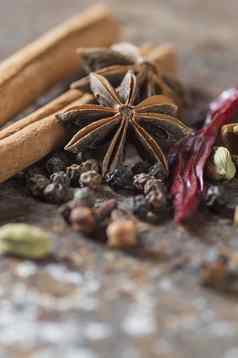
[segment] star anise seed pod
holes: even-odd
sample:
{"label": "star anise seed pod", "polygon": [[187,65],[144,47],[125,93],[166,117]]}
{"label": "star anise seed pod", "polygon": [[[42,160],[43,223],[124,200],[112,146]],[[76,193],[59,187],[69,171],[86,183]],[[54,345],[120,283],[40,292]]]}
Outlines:
{"label": "star anise seed pod", "polygon": [[157,53],[156,48],[147,51],[143,57],[140,50],[134,45],[127,43],[120,43],[108,49],[81,49],[78,51],[81,57],[83,66],[85,70],[89,75],[73,83],[71,87],[85,91],[90,90],[90,72],[94,72],[107,78],[107,79],[113,86],[117,87],[121,82],[123,78],[130,69],[136,74],[138,86],[140,90],[138,94],[140,100],[144,99],[150,96],[162,94],[171,97],[179,104],[185,95],[183,88],[179,81],[165,74],[162,74],[155,62],[155,58]]}
{"label": "star anise seed pod", "polygon": [[[87,75],[92,72],[95,72],[103,68],[112,66],[117,65],[121,65],[125,66],[134,64],[134,59],[127,55],[111,48],[80,48],[76,51],[80,56],[80,65],[85,75]],[[75,83],[73,86],[77,84]]]}
{"label": "star anise seed pod", "polygon": [[106,142],[107,138],[112,138],[109,144],[104,157],[102,168],[103,175],[119,166],[123,161],[125,153],[125,147],[128,137],[129,131],[131,134],[130,138],[135,145],[142,156],[151,158],[153,162],[160,161],[164,167],[168,171],[168,164],[165,155],[157,142],[146,128],[149,124],[156,133],[160,132],[165,140],[178,139],[191,132],[189,128],[175,117],[177,111],[177,107],[171,99],[161,95],[149,97],[135,106],[135,101],[137,90],[137,80],[135,74],[129,71],[124,78],[118,90],[114,89],[106,78],[98,74],[94,73],[90,73],[90,86],[98,104],[83,105],[70,109],[56,117],[63,123],[75,123],[80,124],[81,120],[85,125],[85,119],[87,124],[77,132],[64,149],[76,152],[84,147],[97,146],[101,141]]}

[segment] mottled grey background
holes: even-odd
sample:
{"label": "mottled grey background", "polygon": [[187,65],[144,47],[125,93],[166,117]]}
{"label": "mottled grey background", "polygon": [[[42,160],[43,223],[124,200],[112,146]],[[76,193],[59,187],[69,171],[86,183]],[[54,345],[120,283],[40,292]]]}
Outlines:
{"label": "mottled grey background", "polygon": [[[54,233],[54,239],[60,262],[38,264],[5,258],[0,260],[0,357],[17,357],[50,358],[56,356],[70,358],[158,358],[203,358],[207,357],[226,358],[238,358],[238,309],[237,298],[226,296],[200,288],[196,273],[196,260],[204,255],[209,247],[225,240],[237,247],[237,229],[227,220],[197,215],[195,229],[188,231],[176,228],[172,222],[150,228],[144,239],[146,247],[142,251],[130,254],[110,251],[106,247],[72,234],[64,225],[53,206],[38,203],[26,195],[16,183],[10,182],[0,186],[0,223],[23,221],[40,225]],[[204,1],[196,0],[169,0],[163,1],[149,0],[143,1],[112,0],[107,1],[125,29],[124,38],[140,44],[147,42],[172,42],[177,46],[180,58],[180,72],[187,85],[199,87],[214,95],[224,88],[238,83],[237,17],[238,4],[236,0],[225,1],[219,0]],[[0,6],[0,58],[3,59],[55,25],[94,2],[74,0],[2,0]],[[168,272],[175,259],[189,263],[180,271]]]}

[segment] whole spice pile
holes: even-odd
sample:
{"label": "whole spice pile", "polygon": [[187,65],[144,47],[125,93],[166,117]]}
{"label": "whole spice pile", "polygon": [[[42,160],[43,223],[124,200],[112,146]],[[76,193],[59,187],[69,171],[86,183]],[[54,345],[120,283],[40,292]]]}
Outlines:
{"label": "whole spice pile", "polygon": [[[184,101],[184,92],[178,81],[160,71],[155,61],[156,56],[150,49],[145,57],[141,55],[139,49],[129,44],[121,44],[108,49],[79,50],[86,74],[87,75],[71,86],[77,91],[89,91],[90,103],[74,106],[56,115],[58,122],[72,138],[66,146],[66,151],[61,150],[26,170],[24,174],[24,180],[28,191],[36,198],[57,205],[65,204],[59,209],[66,221],[76,231],[108,241],[109,246],[136,246],[139,232],[139,219],[155,222],[159,222],[170,214],[170,200],[168,192],[169,174],[168,153],[170,147],[190,133],[191,129],[178,118],[178,104]],[[131,198],[129,208],[122,208],[114,198],[117,191],[124,193],[128,192]],[[108,186],[111,188],[110,195],[112,199],[98,204],[96,199]],[[132,150],[136,148],[137,154]]]}
{"label": "whole spice pile", "polygon": [[[87,91],[88,102],[73,106],[55,115],[60,126],[64,128],[70,140],[63,149],[25,171],[24,178],[27,188],[35,198],[57,205],[65,204],[60,210],[67,223],[75,230],[88,235],[105,237],[117,232],[121,232],[120,227],[116,230],[115,217],[128,228],[133,227],[140,220],[157,223],[172,216],[174,204],[176,222],[180,223],[193,215],[201,200],[209,209],[222,200],[219,185],[222,181],[232,180],[236,174],[236,162],[230,138],[235,136],[235,124],[223,126],[231,121],[236,110],[237,94],[236,89],[227,92],[212,104],[206,120],[206,126],[198,131],[189,127],[179,118],[186,103],[186,93],[179,82],[169,75],[162,72],[156,62],[155,51],[146,49],[141,51],[133,45],[124,43],[116,45],[109,49],[80,49],[79,54],[82,60],[83,77],[71,85],[74,91]],[[124,210],[115,199],[117,192],[131,196],[130,207]],[[98,204],[96,199],[109,185],[112,202]],[[131,240],[119,239],[119,247],[123,241],[126,246],[135,243],[136,228]],[[115,247],[115,240],[108,238],[109,242],[113,242]]]}
{"label": "whole spice pile", "polygon": [[[38,42],[39,52],[30,52],[30,64],[34,70],[35,59],[41,56],[53,60],[61,48],[65,51],[69,64],[63,77],[61,60],[56,62],[55,76],[42,78],[43,87],[36,82],[32,83],[32,96],[21,94],[12,109],[3,95],[0,104],[6,110],[2,122],[6,122],[12,113],[16,113],[53,84],[62,79],[68,81],[69,76],[80,70],[80,74],[65,92],[65,82],[62,89],[63,94],[23,119],[0,131],[0,183],[16,174],[15,180],[24,185],[26,192],[38,200],[55,205],[65,221],[74,231],[103,242],[113,248],[125,248],[140,247],[141,239],[144,230],[175,217],[176,223],[183,224],[195,216],[197,210],[208,211],[226,217],[233,218],[237,226],[238,208],[228,196],[226,188],[230,183],[237,192],[237,174],[238,156],[237,135],[238,91],[235,87],[225,92],[211,104],[208,113],[196,120],[183,120],[184,110],[190,106],[188,93],[177,79],[174,50],[165,46],[140,48],[128,43],[115,44],[109,48],[79,48],[73,56],[71,34],[75,32],[80,43],[82,33],[90,39],[95,38],[95,46],[109,46],[118,38],[118,25],[105,8],[97,7],[86,15],[75,25],[74,20],[42,42]],[[34,227],[13,225],[2,228],[0,233],[1,253],[36,259],[42,259],[51,255],[52,245],[47,234]],[[226,287],[226,281],[232,282],[237,290],[237,255],[222,250],[200,264],[201,283],[215,287]],[[27,73],[27,61],[29,54],[27,49],[20,58],[20,65],[16,67],[16,74],[23,81]],[[7,74],[3,79],[4,85],[8,90],[8,83],[5,78],[15,78],[6,64]],[[103,39],[106,27],[108,34]]]}

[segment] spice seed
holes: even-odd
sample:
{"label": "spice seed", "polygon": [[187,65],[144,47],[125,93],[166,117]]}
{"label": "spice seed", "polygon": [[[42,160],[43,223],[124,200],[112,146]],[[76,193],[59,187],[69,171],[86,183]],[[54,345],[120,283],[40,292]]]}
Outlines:
{"label": "spice seed", "polygon": [[88,188],[83,188],[81,189],[77,189],[74,194],[74,198],[77,202],[81,202],[84,206],[93,207],[95,202],[95,198],[93,192]]}
{"label": "spice seed", "polygon": [[69,187],[71,181],[69,177],[64,171],[60,171],[60,172],[53,173],[50,177],[51,182],[56,184],[60,184],[66,187]]}
{"label": "spice seed", "polygon": [[92,170],[98,173],[99,173],[99,164],[97,160],[93,159],[90,159],[86,161],[81,163],[80,166],[80,168],[81,174],[85,172],[92,171]]}
{"label": "spice seed", "polygon": [[49,174],[54,174],[52,173],[63,171],[65,169],[66,165],[65,163],[60,157],[56,156],[52,156],[47,162],[46,164],[46,168]]}
{"label": "spice seed", "polygon": [[53,183],[51,183],[45,188],[44,193],[44,197],[47,202],[54,204],[61,204],[65,202],[71,198],[71,194],[69,190],[61,184]]}
{"label": "spice seed", "polygon": [[108,226],[107,231],[107,236],[108,240],[107,242],[108,246],[112,247],[113,248],[124,248],[133,247],[137,245],[137,236],[138,232],[136,223],[134,221],[130,220],[123,219],[118,221],[113,222]]}
{"label": "spice seed", "polygon": [[66,168],[66,173],[70,179],[71,183],[71,185],[76,187],[79,186],[79,181],[81,173],[80,165],[78,164],[72,164]]}
{"label": "spice seed", "polygon": [[80,178],[80,182],[82,186],[84,186],[88,187],[92,189],[96,189],[100,186],[102,182],[102,178],[100,174],[98,174],[95,170],[91,170],[81,174]]}
{"label": "spice seed", "polygon": [[96,224],[96,220],[92,209],[91,208],[83,207],[76,207],[76,208],[72,210],[70,216],[69,220],[71,224],[73,229],[78,232],[80,232],[86,234],[93,234],[96,230],[97,226]]}
{"label": "spice seed", "polygon": [[144,189],[146,182],[153,178],[148,174],[143,173],[135,175],[133,179],[133,183],[136,189],[141,192],[144,192]]}
{"label": "spice seed", "polygon": [[35,174],[29,177],[26,177],[26,185],[29,190],[34,197],[42,198],[45,189],[49,184],[50,182],[48,178],[43,175],[39,174]]}
{"label": "spice seed", "polygon": [[129,190],[134,190],[133,182],[133,178],[131,170],[127,167],[125,166],[121,166],[106,175],[105,180],[109,186],[113,188],[115,190],[122,190],[120,189]]}

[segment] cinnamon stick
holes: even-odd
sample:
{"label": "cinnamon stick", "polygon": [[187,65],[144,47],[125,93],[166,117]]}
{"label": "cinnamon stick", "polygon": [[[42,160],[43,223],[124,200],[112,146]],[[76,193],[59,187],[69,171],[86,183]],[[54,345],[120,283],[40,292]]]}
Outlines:
{"label": "cinnamon stick", "polygon": [[[18,131],[8,136],[0,141],[0,183],[6,180],[21,170],[29,166],[35,162],[43,158],[47,154],[55,149],[64,142],[66,135],[64,128],[58,122],[55,115],[58,109],[57,105],[55,106],[56,111],[49,116],[33,122],[31,114],[25,121],[30,123]],[[76,106],[87,103],[92,99],[92,95],[87,94],[81,95],[81,97],[64,108],[66,110],[72,106]]]}
{"label": "cinnamon stick", "polygon": [[59,81],[64,79],[72,75],[79,70],[80,57],[75,56],[75,52],[78,47],[107,46],[111,45],[118,38],[119,32],[119,26],[116,20],[112,16],[107,7],[98,5],[90,8],[86,11],[61,25],[18,52],[11,57],[0,64],[0,125],[6,123],[8,119],[17,114],[28,106],[37,98]]}
{"label": "cinnamon stick", "polygon": [[[61,96],[35,112],[12,125],[0,131],[0,184],[17,173],[22,170],[41,159],[64,143],[66,134],[64,129],[58,122],[55,116],[56,113],[76,105],[87,103],[93,99],[89,94],[83,94],[77,90],[69,90]],[[174,51],[161,51],[162,55],[154,59],[159,66],[162,72],[164,66],[168,72],[170,67],[167,64],[173,64],[175,55]],[[164,62],[164,54],[166,53],[167,63]],[[174,71],[174,66],[172,65],[170,73]],[[171,59],[169,54],[171,54]]]}
{"label": "cinnamon stick", "polygon": [[70,104],[78,99],[82,98],[82,93],[80,91],[71,89],[58,97],[44,106],[22,119],[11,125],[5,128],[0,131],[0,146],[1,144],[1,140],[18,132],[31,124],[49,116],[52,114],[57,112],[63,109]]}

